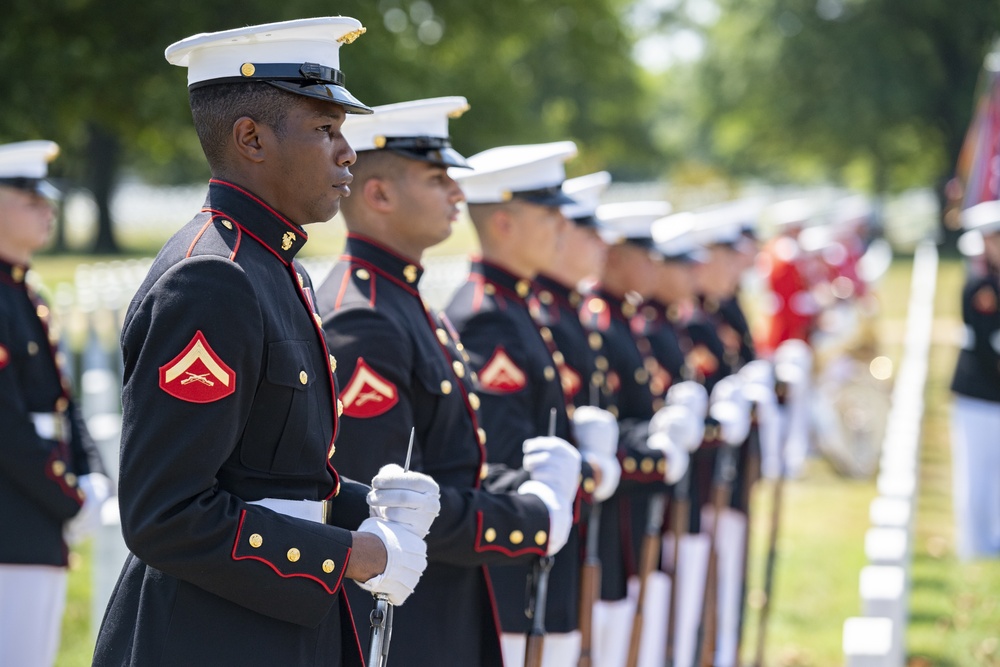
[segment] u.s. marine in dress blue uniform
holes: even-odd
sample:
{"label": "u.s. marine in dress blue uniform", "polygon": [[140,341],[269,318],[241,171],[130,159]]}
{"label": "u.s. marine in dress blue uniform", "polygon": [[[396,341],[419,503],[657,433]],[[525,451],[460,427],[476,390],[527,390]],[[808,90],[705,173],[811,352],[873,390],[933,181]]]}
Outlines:
{"label": "u.s. marine in dress blue uniform", "polygon": [[[506,582],[493,587],[487,566],[530,562],[528,557],[546,554],[550,513],[537,496],[516,493],[516,487],[528,477],[519,470],[519,455],[506,461],[512,468],[487,465],[487,443],[503,442],[504,434],[484,428],[479,407],[487,398],[475,381],[468,351],[447,317],[428,308],[417,290],[424,268],[368,239],[351,234],[345,251],[317,294],[330,349],[342,360],[336,371],[345,392],[337,467],[363,479],[385,462],[404,459],[411,426],[416,428],[411,467],[431,475],[442,486],[441,511],[427,538],[429,566],[413,596],[394,614],[393,645],[409,649],[396,664],[417,665],[502,665],[495,596],[523,595],[523,580],[512,590]],[[348,591],[355,612],[371,609],[371,595],[351,586]]]}
{"label": "u.s. marine in dress blue uniform", "polygon": [[[488,462],[519,470],[522,459],[521,443],[527,439],[547,433],[551,408],[557,409],[555,436],[572,441],[560,377],[550,348],[529,310],[528,300],[532,287],[531,281],[516,276],[496,265],[480,260],[472,263],[469,279],[455,294],[446,310],[447,318],[453,322],[481,386],[481,422],[489,436],[487,451]],[[545,626],[547,631],[561,633],[572,631],[577,625],[578,590],[580,551],[578,531],[574,528],[567,543],[557,555],[551,576]],[[525,614],[527,604],[525,583],[532,569],[532,563],[491,566],[490,573],[494,583],[503,631],[513,633],[527,633],[531,622]],[[531,536],[518,533],[518,542],[531,540]]]}
{"label": "u.s. marine in dress blue uniform", "polygon": [[[68,550],[63,534],[64,523],[77,514],[83,504],[84,494],[77,484],[78,477],[103,470],[96,448],[70,395],[69,381],[61,369],[58,339],[50,328],[50,307],[25,281],[27,266],[0,260],[0,419],[5,429],[3,454],[0,458],[0,527],[9,538],[0,543],[0,563],[67,566]],[[45,424],[40,430],[36,425],[36,420]]]}
{"label": "u.s. marine in dress blue uniform", "polygon": [[952,426],[953,501],[956,529],[956,552],[963,560],[994,557],[1000,554],[1000,499],[996,479],[1000,464],[995,432],[1000,425],[1000,267],[1000,201],[979,203],[963,212],[963,225],[968,230],[959,248],[968,248],[967,239],[981,234],[981,253],[969,258],[966,280],[962,292],[962,314],[965,331],[951,384],[953,395]]}
{"label": "u.s. marine in dress blue uniform", "polygon": [[[110,602],[94,659],[97,665],[252,664],[360,665],[362,658],[341,586],[352,545],[350,530],[368,516],[364,486],[339,479],[330,461],[337,424],[336,390],[308,275],[294,259],[307,240],[305,233],[246,190],[214,179],[202,211],[163,247],[128,309],[122,330],[124,423],[120,479],[122,529],[131,552]],[[295,519],[248,503],[265,498],[331,500],[326,526]],[[134,623],[121,623],[121,613],[134,614]]]}

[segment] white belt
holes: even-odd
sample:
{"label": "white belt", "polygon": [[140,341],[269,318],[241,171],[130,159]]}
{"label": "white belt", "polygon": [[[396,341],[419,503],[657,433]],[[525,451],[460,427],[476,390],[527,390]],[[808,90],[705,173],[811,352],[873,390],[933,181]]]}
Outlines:
{"label": "white belt", "polygon": [[285,499],[264,498],[256,501],[249,501],[248,504],[259,505],[281,514],[292,517],[322,523],[326,523],[328,501],[293,500]]}
{"label": "white belt", "polygon": [[48,440],[57,440],[64,441],[69,439],[69,424],[65,414],[60,412],[52,412],[48,413],[30,413],[37,434],[40,438]]}

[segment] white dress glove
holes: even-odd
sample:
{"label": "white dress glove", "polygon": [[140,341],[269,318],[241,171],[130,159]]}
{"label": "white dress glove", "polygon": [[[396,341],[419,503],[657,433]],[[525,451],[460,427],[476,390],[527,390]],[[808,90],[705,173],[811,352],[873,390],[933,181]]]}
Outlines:
{"label": "white dress glove", "polygon": [[390,464],[382,467],[372,481],[372,488],[367,497],[372,516],[403,525],[421,539],[426,536],[434,519],[440,513],[440,490],[438,484],[430,477],[424,474],[412,471],[406,472],[397,464]]}
{"label": "white dress glove", "polygon": [[379,593],[387,595],[389,603],[397,606],[403,604],[413,591],[427,565],[427,551],[425,542],[410,530],[406,525],[376,517],[371,517],[363,522],[356,531],[371,533],[379,537],[385,546],[387,555],[386,566],[383,573],[363,582],[357,582],[360,587],[373,593]]}
{"label": "white dress glove", "polygon": [[681,405],[689,409],[691,413],[703,419],[707,414],[708,406],[708,394],[704,386],[692,381],[684,381],[671,386],[667,391],[666,400],[667,405]]}
{"label": "white dress glove", "polygon": [[649,436],[647,443],[648,447],[662,452],[667,463],[664,480],[668,484],[675,484],[683,477],[689,467],[689,454],[687,449],[670,439],[669,435],[663,432],[656,432]]}
{"label": "white dress glove", "polygon": [[563,439],[552,436],[525,439],[522,448],[524,453],[523,467],[532,478],[519,486],[518,493],[535,495],[541,499],[549,510],[550,520],[549,541],[547,555],[554,555],[565,545],[572,527],[573,507],[579,483],[581,456],[575,448]]}
{"label": "white dress glove", "polygon": [[750,412],[750,403],[743,394],[743,382],[737,375],[730,375],[719,381],[713,389],[709,411],[709,415],[719,423],[721,439],[728,444],[734,446],[742,444],[748,437],[751,425]]}
{"label": "white dress glove", "polygon": [[656,412],[650,422],[649,428],[650,436],[661,434],[665,435],[670,441],[689,452],[696,450],[702,442],[704,437],[705,423],[704,413],[696,414],[683,405],[667,405]]}
{"label": "white dress glove", "polygon": [[788,398],[793,401],[798,399],[807,388],[812,370],[813,353],[808,344],[795,338],[782,342],[775,351],[774,360],[774,376],[788,387]]}
{"label": "white dress glove", "polygon": [[596,501],[602,502],[613,495],[620,481],[621,469],[616,455],[619,435],[618,420],[607,410],[591,406],[581,406],[575,409],[572,417],[574,433],[583,459],[600,471],[600,483],[592,493]]}
{"label": "white dress glove", "polygon": [[84,500],[80,510],[75,516],[64,524],[63,531],[64,539],[71,545],[76,544],[95,533],[102,526],[101,511],[105,501],[112,496],[113,485],[110,479],[101,473],[94,472],[89,474],[83,475],[78,478],[78,486],[84,493]]}

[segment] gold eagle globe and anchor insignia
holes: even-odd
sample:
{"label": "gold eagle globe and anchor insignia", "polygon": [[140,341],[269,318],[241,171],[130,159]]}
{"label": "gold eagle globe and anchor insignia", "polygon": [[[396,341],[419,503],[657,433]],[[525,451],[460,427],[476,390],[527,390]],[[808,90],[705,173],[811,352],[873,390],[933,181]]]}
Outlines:
{"label": "gold eagle globe and anchor insignia", "polygon": [[286,251],[290,249],[296,240],[295,234],[289,231],[284,233],[281,242],[281,246],[282,250]]}

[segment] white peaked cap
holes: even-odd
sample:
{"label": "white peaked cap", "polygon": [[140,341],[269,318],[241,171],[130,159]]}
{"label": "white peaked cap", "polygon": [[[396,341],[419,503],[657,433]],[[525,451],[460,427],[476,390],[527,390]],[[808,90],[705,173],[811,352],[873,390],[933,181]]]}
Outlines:
{"label": "white peaked cap", "polygon": [[818,205],[814,200],[807,198],[797,198],[779,202],[768,207],[766,215],[778,228],[794,225],[804,226],[810,223],[812,217],[818,213]]}
{"label": "white peaked cap", "polygon": [[653,222],[668,215],[673,208],[667,201],[633,201],[635,202],[612,203],[599,206],[596,211],[596,216],[603,226],[601,234],[605,241],[609,243],[615,243],[625,241],[647,241],[646,245],[652,245],[651,229]]}
{"label": "white peaked cap", "polygon": [[843,198],[835,202],[833,206],[832,219],[833,224],[838,225],[851,223],[868,219],[872,214],[874,210],[871,202],[869,198],[862,195],[856,195]]}
{"label": "white peaked cap", "polygon": [[526,145],[506,146],[489,149],[467,159],[472,171],[458,170],[449,173],[462,187],[468,204],[482,204],[501,203],[516,198],[546,206],[560,206],[574,202],[563,193],[561,187],[565,179],[564,163],[578,154],[576,144],[570,140],[550,143]]}
{"label": "white peaked cap", "polygon": [[695,241],[695,233],[698,220],[698,215],[692,212],[682,212],[660,218],[652,223],[651,232],[655,247],[665,258],[683,261],[705,261],[705,252]]}
{"label": "white peaked cap", "polygon": [[47,175],[48,163],[54,159],[59,153],[59,148],[57,144],[51,141],[41,140],[33,140],[8,144],[0,146],[0,178],[7,179],[44,179]]}
{"label": "white peaked cap", "polygon": [[958,240],[958,248],[963,255],[970,256],[981,255],[984,251],[983,235],[995,233],[1000,230],[1000,201],[993,200],[979,203],[963,211],[961,215],[962,226],[966,231]]}
{"label": "white peaked cap", "polygon": [[168,46],[164,55],[170,64],[188,68],[188,87],[195,87],[200,84],[246,81],[265,81],[290,92],[327,100],[343,105],[348,112],[365,113],[371,111],[344,88],[339,51],[342,44],[351,43],[366,30],[356,18],[332,16],[271,23],[191,36]]}
{"label": "white peaked cap", "polygon": [[562,186],[563,192],[575,201],[575,203],[563,206],[561,211],[566,218],[573,219],[592,218],[595,214],[596,210],[600,203],[600,199],[611,183],[611,175],[606,170],[566,180]]}
{"label": "white peaked cap", "polygon": [[449,133],[449,119],[461,117],[470,107],[465,97],[451,96],[410,101],[373,107],[373,113],[369,115],[352,115],[345,120],[342,131],[349,144],[357,152],[386,149],[393,150],[411,158],[433,162],[448,166],[466,166],[466,160],[451,148]]}

